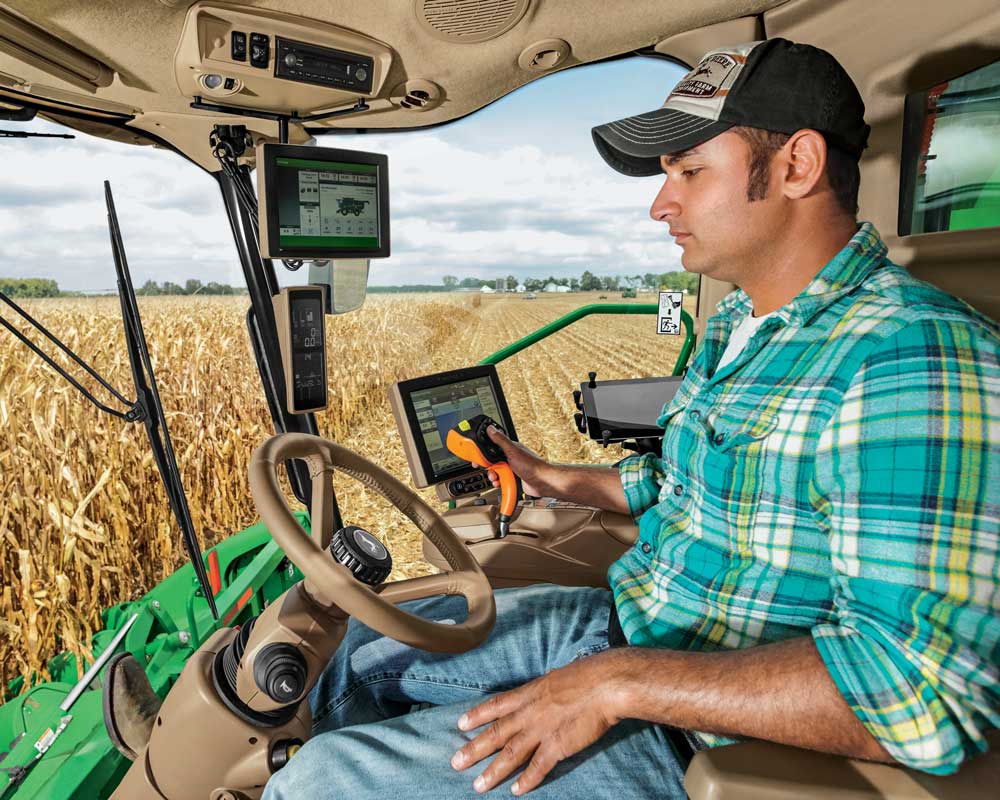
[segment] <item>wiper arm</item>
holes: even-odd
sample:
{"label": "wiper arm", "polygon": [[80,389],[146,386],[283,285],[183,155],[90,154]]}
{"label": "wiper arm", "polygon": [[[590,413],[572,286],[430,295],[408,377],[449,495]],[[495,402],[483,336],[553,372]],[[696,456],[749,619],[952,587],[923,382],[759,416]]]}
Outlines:
{"label": "wiper arm", "polygon": [[104,183],[112,250],[118,281],[118,288],[130,364],[137,396],[137,403],[144,411],[144,422],[158,469],[164,482],[171,508],[181,530],[187,551],[201,588],[215,620],[220,619],[195,532],[153,372],[124,249],[109,181]]}
{"label": "wiper arm", "polygon": [[0,130],[0,138],[52,138],[73,139],[77,138],[74,135],[66,134],[46,133],[12,130]]}

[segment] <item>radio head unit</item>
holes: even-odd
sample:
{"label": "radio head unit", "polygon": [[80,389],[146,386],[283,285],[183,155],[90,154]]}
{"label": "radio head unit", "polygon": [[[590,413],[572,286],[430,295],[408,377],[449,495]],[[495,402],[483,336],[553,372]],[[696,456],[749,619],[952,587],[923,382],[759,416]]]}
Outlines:
{"label": "radio head unit", "polygon": [[445,444],[448,431],[461,420],[484,414],[496,420],[504,427],[509,438],[516,440],[516,434],[495,366],[485,365],[465,368],[398,382],[390,388],[389,397],[415,486],[422,488],[439,485],[439,494],[452,498],[476,494],[490,488],[484,471],[457,457],[448,450]]}

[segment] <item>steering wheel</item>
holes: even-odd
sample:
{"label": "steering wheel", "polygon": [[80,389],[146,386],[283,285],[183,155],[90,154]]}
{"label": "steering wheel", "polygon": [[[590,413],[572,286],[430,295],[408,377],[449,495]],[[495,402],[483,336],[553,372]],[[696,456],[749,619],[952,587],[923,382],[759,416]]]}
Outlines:
{"label": "steering wheel", "polygon": [[[495,603],[488,579],[468,548],[444,519],[412,490],[381,467],[350,450],[321,437],[298,433],[274,435],[255,450],[249,469],[249,484],[257,509],[275,541],[305,577],[307,591],[319,602],[328,602],[386,636],[415,647],[434,652],[463,652],[484,642],[495,621]],[[333,470],[341,471],[378,492],[409,518],[443,555],[452,571],[370,587],[356,579],[348,569],[336,561],[327,548],[333,533]],[[302,459],[308,466],[312,482],[311,535],[304,530],[288,507],[277,481],[277,467],[289,459]],[[427,620],[396,607],[395,603],[443,594],[465,596],[468,607],[467,619],[462,624],[445,624]]]}

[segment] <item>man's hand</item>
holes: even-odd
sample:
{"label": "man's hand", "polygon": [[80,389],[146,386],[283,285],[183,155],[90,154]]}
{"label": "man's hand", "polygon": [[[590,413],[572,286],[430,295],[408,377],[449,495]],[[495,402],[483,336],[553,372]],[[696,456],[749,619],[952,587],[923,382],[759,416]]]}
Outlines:
{"label": "man's hand", "polygon": [[595,742],[623,718],[619,713],[622,689],[616,651],[606,651],[577,661],[548,673],[514,690],[496,695],[463,715],[458,722],[460,730],[471,730],[488,724],[487,728],[453,755],[451,763],[456,770],[463,770],[500,750],[499,755],[472,784],[477,793],[488,791],[503,781],[529,758],[530,762],[511,788],[514,795],[522,795],[539,786],[556,764]]}
{"label": "man's hand", "polygon": [[[545,471],[551,469],[551,465],[535,453],[523,445],[510,439],[491,425],[487,430],[487,434],[504,452],[511,470],[521,479],[523,491],[532,496],[550,496],[551,487],[545,477]],[[494,487],[498,488],[500,484],[497,473],[491,469],[487,474]]]}

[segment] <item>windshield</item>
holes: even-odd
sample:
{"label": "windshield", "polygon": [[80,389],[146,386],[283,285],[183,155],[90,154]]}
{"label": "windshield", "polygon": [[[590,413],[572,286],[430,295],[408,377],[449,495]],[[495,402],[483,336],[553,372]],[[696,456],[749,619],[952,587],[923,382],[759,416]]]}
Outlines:
{"label": "windshield", "polygon": [[[591,126],[659,106],[684,70],[663,60],[632,58],[545,77],[457,123],[425,131],[321,137],[319,145],[384,152],[389,156],[393,250],[391,258],[372,262],[369,297],[359,311],[328,319],[330,407],[317,415],[319,430],[411,482],[385,392],[394,381],[471,364],[578,306],[601,302],[654,303],[659,286],[690,290],[684,306],[694,313],[694,276],[680,274],[679,249],[647,213],[659,179],[625,179],[606,166],[590,143]],[[246,338],[244,285],[217,186],[211,177],[171,152],[108,142],[78,133],[76,141],[5,139],[4,182],[0,192],[0,229],[7,255],[0,276],[20,294],[70,294],[18,301],[120,389],[132,394],[117,299],[93,295],[115,288],[100,182],[110,179],[150,348],[193,519],[206,547],[257,520],[246,478],[251,453],[273,430]],[[0,520],[6,635],[0,639],[3,681],[33,672],[60,649],[82,654],[103,607],[140,596],[185,560],[142,429],[101,415],[4,331],[0,336]],[[624,455],[581,436],[574,426],[572,392],[592,369],[601,380],[671,374],[681,337],[656,335],[655,316],[592,316],[501,363],[498,369],[521,440],[550,460],[611,463]],[[395,560],[393,579],[429,573],[414,526],[352,481],[337,479],[337,490],[345,523],[362,525],[386,542]],[[307,273],[276,266],[283,285],[306,283]],[[38,120],[4,125],[19,130],[64,131]]]}

